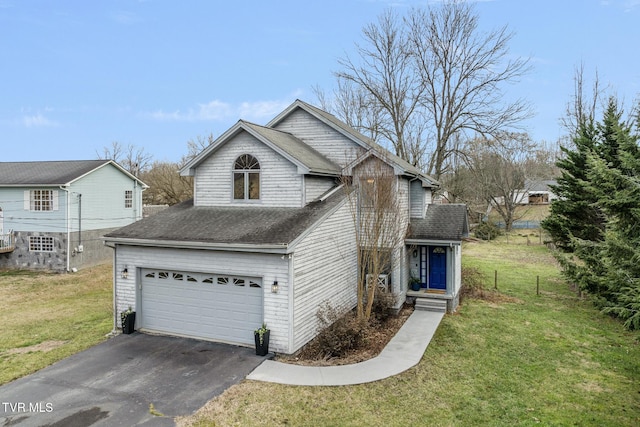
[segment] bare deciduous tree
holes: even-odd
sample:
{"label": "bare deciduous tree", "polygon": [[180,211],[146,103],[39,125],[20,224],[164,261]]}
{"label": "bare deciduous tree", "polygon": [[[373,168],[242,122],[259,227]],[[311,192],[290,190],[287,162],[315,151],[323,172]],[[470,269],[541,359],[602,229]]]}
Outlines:
{"label": "bare deciduous tree", "polygon": [[401,203],[402,198],[407,196],[398,187],[398,178],[391,167],[373,155],[354,170],[353,177],[342,178],[347,192],[348,200],[355,228],[355,234],[358,251],[357,316],[359,320],[366,321],[370,320],[374,299],[381,290],[378,286],[378,277],[382,274],[389,274],[399,260],[407,228],[407,214],[403,214]]}
{"label": "bare deciduous tree", "polygon": [[514,221],[518,219],[516,215],[516,208],[523,202],[528,190],[526,184],[527,178],[535,174],[534,164],[528,160],[536,147],[527,134],[505,133],[496,140],[476,139],[470,142],[468,148],[467,167],[473,177],[475,186],[478,196],[482,197],[491,208],[495,209],[504,221],[506,230],[510,231]]}
{"label": "bare deciduous tree", "polygon": [[171,162],[154,162],[149,170],[143,173],[142,180],[150,186],[143,194],[144,203],[151,205],[159,205],[166,204],[171,205],[176,204],[193,197],[193,187],[191,177],[180,176],[178,172],[179,168],[178,164]]}
{"label": "bare deciduous tree", "polygon": [[594,124],[599,103],[606,89],[601,88],[597,71],[595,77],[592,87],[591,96],[585,95],[584,78],[584,65],[582,62],[579,67],[574,70],[574,93],[571,98],[566,107],[565,116],[560,119],[561,124],[569,132],[569,139],[573,137],[577,132],[581,124]]}
{"label": "bare deciduous tree", "polygon": [[[354,92],[364,91],[367,96],[337,96],[338,102],[345,100],[362,99],[366,100],[357,104],[360,108],[379,108],[383,112],[369,128],[377,130],[373,134],[381,145],[391,145],[397,155],[425,170],[437,179],[447,171],[449,157],[459,154],[455,141],[476,137],[493,138],[503,132],[518,130],[520,122],[531,115],[530,107],[524,100],[504,101],[503,86],[515,82],[530,70],[527,59],[509,58],[508,45],[513,36],[505,27],[489,32],[480,32],[478,25],[478,17],[472,4],[461,1],[451,1],[438,5],[413,9],[402,19],[392,11],[385,12],[376,23],[366,26],[363,31],[365,44],[357,47],[357,60],[347,57],[338,62],[344,69],[336,73],[337,79],[352,82]],[[346,119],[343,108],[337,112]]]}
{"label": "bare deciduous tree", "polygon": [[378,117],[378,122],[371,126],[375,128],[374,135],[380,134],[386,141],[392,145],[396,155],[414,164],[420,159],[410,159],[411,151],[408,146],[407,136],[411,129],[410,122],[419,103],[422,87],[412,67],[412,58],[407,48],[408,40],[407,35],[398,18],[392,11],[388,10],[379,17],[377,24],[369,24],[362,31],[367,46],[357,46],[359,63],[347,57],[338,61],[345,70],[334,73],[338,80],[354,82],[356,91],[363,90],[366,95],[364,108],[379,109],[383,114]]}
{"label": "bare deciduous tree", "polygon": [[180,162],[180,166],[184,165],[197,156],[201,152],[215,141],[214,133],[211,133],[205,137],[199,135],[194,139],[187,141],[187,154],[183,156]]}
{"label": "bare deciduous tree", "polygon": [[495,137],[506,130],[516,128],[518,123],[530,115],[530,108],[525,101],[504,102],[502,86],[516,81],[530,70],[527,60],[518,58],[510,59],[508,55],[508,44],[513,36],[505,27],[485,33],[478,29],[478,17],[472,5],[461,1],[454,1],[426,9],[413,9],[408,19],[411,48],[417,71],[424,86],[421,101],[435,134],[434,152],[429,162],[428,171],[437,178],[444,172],[445,161],[454,151],[450,141],[458,134],[464,133],[479,134],[486,138]]}
{"label": "bare deciduous tree", "polygon": [[150,167],[153,155],[146,153],[143,147],[137,147],[131,144],[125,147],[115,140],[110,147],[103,147],[103,154],[97,153],[99,159],[111,159],[118,163],[134,176],[138,177]]}

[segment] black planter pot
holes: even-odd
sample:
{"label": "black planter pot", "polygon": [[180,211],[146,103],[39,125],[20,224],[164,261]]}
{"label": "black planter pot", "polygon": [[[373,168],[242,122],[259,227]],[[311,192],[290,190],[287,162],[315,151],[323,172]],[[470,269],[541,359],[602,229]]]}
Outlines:
{"label": "black planter pot", "polygon": [[260,335],[257,333],[254,334],[255,341],[256,355],[263,356],[267,355],[269,351],[269,339],[270,331],[268,330],[262,335],[262,344],[260,341]]}
{"label": "black planter pot", "polygon": [[126,315],[122,315],[121,317],[122,329],[123,334],[130,334],[134,332],[135,320],[135,312],[133,312]]}

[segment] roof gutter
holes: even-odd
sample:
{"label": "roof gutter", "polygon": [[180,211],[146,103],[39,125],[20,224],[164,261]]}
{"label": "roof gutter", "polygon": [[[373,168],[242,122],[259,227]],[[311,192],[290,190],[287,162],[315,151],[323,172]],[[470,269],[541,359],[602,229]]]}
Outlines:
{"label": "roof gutter", "polygon": [[457,246],[461,245],[462,241],[450,240],[426,239],[420,239],[413,238],[409,239],[405,239],[405,244],[414,245],[426,245],[424,244],[433,245],[440,245]]}
{"label": "roof gutter", "polygon": [[289,245],[285,243],[279,244],[252,244],[230,243],[220,243],[198,242],[162,240],[109,237],[103,237],[104,244],[112,248],[116,245],[141,246],[146,247],[158,247],[180,249],[194,249],[203,250],[226,251],[238,252],[261,253],[288,254]]}

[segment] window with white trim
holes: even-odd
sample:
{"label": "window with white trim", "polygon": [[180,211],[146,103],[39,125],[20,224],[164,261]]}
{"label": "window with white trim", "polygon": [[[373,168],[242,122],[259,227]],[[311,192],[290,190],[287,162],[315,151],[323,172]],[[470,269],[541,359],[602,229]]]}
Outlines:
{"label": "window with white trim", "polygon": [[260,200],[260,165],[256,158],[248,154],[244,154],[237,158],[234,164],[233,175],[233,196],[234,200]]}
{"label": "window with white trim", "polygon": [[29,251],[36,252],[54,252],[54,241],[53,237],[41,236],[29,236]]}
{"label": "window with white trim", "polygon": [[29,209],[32,211],[54,211],[54,190],[30,190],[30,200]]}
{"label": "window with white trim", "polygon": [[125,190],[125,197],[124,201],[125,205],[125,208],[132,208],[133,206],[133,191],[131,190]]}

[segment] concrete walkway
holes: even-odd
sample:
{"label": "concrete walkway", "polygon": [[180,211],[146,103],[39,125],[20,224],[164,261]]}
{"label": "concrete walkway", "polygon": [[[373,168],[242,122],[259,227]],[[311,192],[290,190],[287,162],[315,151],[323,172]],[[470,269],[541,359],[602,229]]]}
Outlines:
{"label": "concrete walkway", "polygon": [[247,379],[291,385],[330,386],[351,385],[372,382],[396,375],[418,364],[445,313],[415,310],[395,336],[377,357],[360,363],[349,365],[322,367],[293,365],[270,360],[266,360],[247,376]]}

